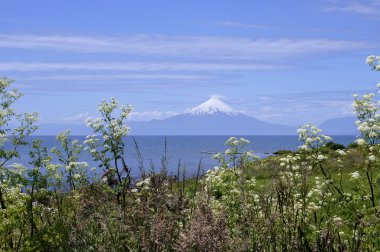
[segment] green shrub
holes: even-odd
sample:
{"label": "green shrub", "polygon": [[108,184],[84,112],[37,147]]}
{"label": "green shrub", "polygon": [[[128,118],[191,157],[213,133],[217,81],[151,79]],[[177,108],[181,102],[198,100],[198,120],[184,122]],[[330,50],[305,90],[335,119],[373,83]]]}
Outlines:
{"label": "green shrub", "polygon": [[272,153],[275,155],[285,155],[293,153],[291,150],[279,150]]}
{"label": "green shrub", "polygon": [[345,149],[345,146],[342,144],[337,143],[333,142],[329,142],[324,146],[327,148],[333,150]]}

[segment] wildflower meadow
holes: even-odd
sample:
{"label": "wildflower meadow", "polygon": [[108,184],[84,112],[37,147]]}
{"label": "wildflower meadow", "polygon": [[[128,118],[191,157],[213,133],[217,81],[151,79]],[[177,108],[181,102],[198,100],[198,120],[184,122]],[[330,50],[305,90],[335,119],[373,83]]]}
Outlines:
{"label": "wildflower meadow", "polygon": [[[357,119],[356,124],[360,134],[355,142],[346,147],[331,143],[335,140],[323,134],[323,130],[308,123],[297,130],[300,142],[298,150],[275,155],[260,159],[253,152],[244,150],[249,140],[232,137],[225,142],[226,150],[213,156],[219,165],[203,169],[200,161],[196,177],[186,177],[185,166],[179,162],[177,176],[169,175],[167,170],[168,154],[164,149],[159,173],[139,162],[139,176],[133,176],[124,154],[129,151],[123,143],[130,130],[126,122],[127,115],[133,110],[131,106],[121,106],[114,98],[102,101],[99,106],[99,118],[88,120],[88,125],[94,133],[83,142],[76,140],[67,130],[57,135],[57,147],[48,150],[42,140],[28,141],[28,137],[38,129],[38,113],[18,114],[13,105],[22,95],[11,88],[12,80],[5,78],[0,78],[0,251],[380,251],[380,100],[377,93],[353,96],[353,108]],[[20,158],[19,147],[29,145],[30,150],[27,164],[14,163],[15,158]],[[380,56],[368,56],[366,62],[373,71],[380,71]],[[81,152],[88,152],[99,167],[91,167],[79,157]],[[137,159],[142,158],[136,142]]]}

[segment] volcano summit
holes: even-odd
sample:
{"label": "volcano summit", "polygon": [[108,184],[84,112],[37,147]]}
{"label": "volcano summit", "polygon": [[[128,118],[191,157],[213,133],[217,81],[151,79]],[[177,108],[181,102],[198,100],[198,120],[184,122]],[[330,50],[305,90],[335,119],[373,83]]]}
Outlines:
{"label": "volcano summit", "polygon": [[296,128],[262,121],[235,110],[230,106],[216,96],[211,96],[211,98],[195,107],[188,109],[184,113],[160,120],[153,120],[146,122],[130,122],[132,135],[292,135],[296,133]]}

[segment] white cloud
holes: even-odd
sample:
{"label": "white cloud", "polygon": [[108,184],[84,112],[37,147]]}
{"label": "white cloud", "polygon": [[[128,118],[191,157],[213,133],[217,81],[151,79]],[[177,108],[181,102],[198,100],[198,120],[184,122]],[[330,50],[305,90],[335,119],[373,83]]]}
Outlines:
{"label": "white cloud", "polygon": [[165,112],[157,111],[146,111],[144,112],[131,112],[128,116],[129,120],[132,121],[149,121],[154,119],[158,119],[157,120],[166,118],[177,115],[178,113],[170,111]]}
{"label": "white cloud", "polygon": [[219,21],[215,21],[212,23],[218,26],[227,27],[245,28],[254,29],[266,29],[270,28],[268,26],[253,24],[244,23],[240,22],[233,21],[221,20],[217,20]]}
{"label": "white cloud", "polygon": [[222,99],[223,100],[227,98],[226,96],[218,94],[212,94],[208,96],[210,97],[208,98],[213,98]]}
{"label": "white cloud", "polygon": [[[49,71],[79,71],[83,70],[94,71],[132,71],[136,72],[159,71],[172,71],[191,72],[195,71],[202,72],[236,71],[258,71],[281,70],[292,68],[290,66],[286,66],[273,64],[257,64],[225,63],[190,63],[168,62],[127,62],[123,63],[113,62],[103,63],[105,62],[60,63],[26,62],[0,62],[0,71],[29,72],[38,71],[42,72]],[[142,78],[142,75],[138,76],[134,76]],[[170,78],[168,74],[165,78]],[[183,78],[186,75],[182,75]]]}
{"label": "white cloud", "polygon": [[[162,119],[177,115],[178,113],[170,111],[163,112],[153,110],[155,111],[146,111],[140,112],[136,111],[132,111],[127,117],[129,121],[149,121],[155,119]],[[88,118],[94,119],[96,117],[87,112],[83,112],[72,116],[61,118],[60,117],[60,121],[64,123],[75,124],[81,124],[85,123]]]}
{"label": "white cloud", "polygon": [[380,1],[373,0],[371,1],[342,1],[342,3],[337,2],[325,8],[324,10],[328,12],[334,12],[332,11],[343,12],[352,13],[369,16],[380,16]]}
{"label": "white cloud", "polygon": [[[130,80],[128,79],[137,80],[196,80],[207,79],[210,77],[201,75],[171,74],[116,74],[113,73],[109,74],[77,74],[55,75],[51,75],[35,76],[23,78],[25,80],[59,80],[57,81],[64,80],[83,80],[81,81],[90,80]],[[64,66],[59,70],[65,70]],[[26,69],[30,69],[27,66]],[[0,67],[1,69],[1,62]]]}
{"label": "white cloud", "polygon": [[339,51],[360,49],[378,46],[366,41],[339,40],[329,39],[256,39],[240,37],[214,36],[175,36],[153,35],[133,35],[121,37],[103,36],[76,36],[54,35],[16,35],[0,34],[0,48],[34,49],[60,52],[64,51],[68,51],[80,53],[119,53],[142,56],[170,57],[175,58],[209,59],[250,60],[272,60],[285,57],[291,57],[309,54],[325,53]]}
{"label": "white cloud", "polygon": [[257,99],[253,98],[244,101],[245,110],[251,115],[259,119],[270,122],[297,126],[309,122],[319,124],[328,119],[333,118],[337,118],[347,116],[353,116],[352,99],[352,93],[355,91],[329,92],[316,92],[292,94],[258,96]]}
{"label": "white cloud", "polygon": [[95,117],[91,115],[87,112],[83,112],[85,113],[80,113],[73,116],[61,118],[61,121],[65,123],[82,124],[89,118],[93,118]]}

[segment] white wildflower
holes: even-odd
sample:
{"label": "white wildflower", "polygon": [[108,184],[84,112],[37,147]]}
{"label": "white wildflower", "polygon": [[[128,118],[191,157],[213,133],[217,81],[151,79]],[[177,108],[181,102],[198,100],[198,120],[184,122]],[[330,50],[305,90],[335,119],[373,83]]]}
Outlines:
{"label": "white wildflower", "polygon": [[366,62],[367,64],[371,64],[374,63],[375,59],[376,61],[376,56],[375,55],[371,55],[366,58]]}
{"label": "white wildflower", "polygon": [[334,215],[333,220],[333,221],[336,226],[340,226],[344,223],[343,222],[342,218],[335,216]]}
{"label": "white wildflower", "polygon": [[351,180],[354,180],[360,178],[360,175],[358,171],[354,171],[356,172],[353,172],[349,174],[351,178]]}
{"label": "white wildflower", "polygon": [[327,158],[325,156],[320,154],[321,155],[318,155],[317,159],[321,161]]}
{"label": "white wildflower", "polygon": [[240,143],[244,145],[251,143],[250,142],[250,141],[244,138],[240,138]]}
{"label": "white wildflower", "polygon": [[225,143],[225,145],[231,145],[233,141],[237,140],[237,138],[235,137],[230,137]]}
{"label": "white wildflower", "polygon": [[368,158],[368,159],[370,162],[374,162],[376,159],[377,158],[373,155],[370,155]]}
{"label": "white wildflower", "polygon": [[338,150],[335,152],[342,156],[346,155],[346,152],[343,150]]}
{"label": "white wildflower", "polygon": [[220,153],[215,154],[212,158],[213,159],[220,159],[222,154]]}
{"label": "white wildflower", "polygon": [[362,145],[366,144],[366,141],[365,140],[360,138],[361,139],[357,139],[356,142],[358,145]]}
{"label": "white wildflower", "polygon": [[81,175],[79,174],[74,174],[73,177],[74,179],[79,180],[81,177]]}

